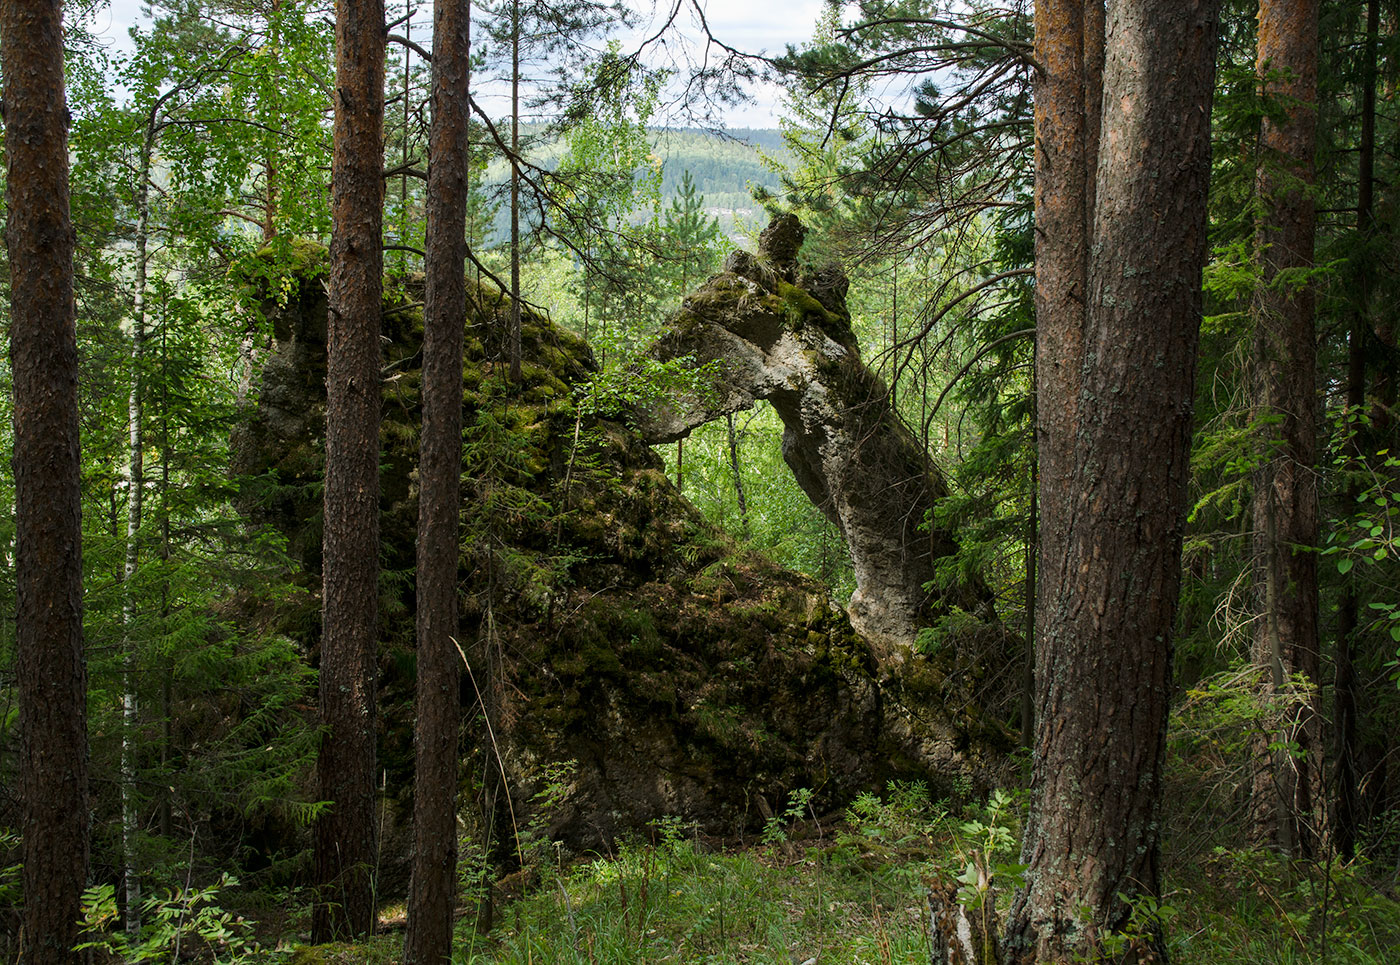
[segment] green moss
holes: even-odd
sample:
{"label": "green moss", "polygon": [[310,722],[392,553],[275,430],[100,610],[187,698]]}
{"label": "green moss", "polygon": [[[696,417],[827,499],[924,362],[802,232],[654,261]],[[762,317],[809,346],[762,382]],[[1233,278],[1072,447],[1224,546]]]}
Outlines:
{"label": "green moss", "polygon": [[845,346],[854,346],[856,342],[849,316],[831,312],[813,296],[802,288],[780,280],[777,285],[778,293],[782,301],[783,311],[789,322],[796,329],[808,324],[814,325],[832,339]]}
{"label": "green moss", "polygon": [[237,285],[248,285],[259,290],[260,295],[268,294],[265,286],[268,280],[274,278],[291,278],[301,280],[317,279],[327,274],[329,266],[328,251],[324,245],[304,238],[279,236],[253,253],[235,260],[228,269],[228,278]]}
{"label": "green moss", "polygon": [[[627,753],[622,743],[645,745],[658,735],[684,751],[666,766],[700,775],[716,795],[730,794],[734,811],[707,820],[735,820],[750,789],[815,785],[828,777],[816,770],[817,744],[850,731],[872,749],[870,709],[852,708],[849,694],[866,695],[873,668],[870,652],[817,584],[740,550],[676,492],[656,455],[624,424],[597,417],[579,419],[572,396],[595,368],[583,340],[526,311],[522,320],[523,384],[504,379],[497,342],[509,301],[483,288],[466,330],[463,402],[467,444],[463,476],[462,640],[481,640],[487,611],[491,614],[507,686],[502,716],[522,760]],[[384,707],[386,758],[409,760],[411,670],[392,655],[411,653],[417,448],[420,398],[421,309],[393,309],[415,298],[410,285],[386,296],[386,360],[393,365],[384,396],[382,479]],[[785,315],[825,326],[839,321],[802,290],[790,286],[762,297],[773,312],[765,330],[781,334]],[[682,318],[720,312],[752,290],[738,278],[719,279],[712,292],[687,306]],[[283,454],[310,483],[320,467],[319,438]],[[287,523],[305,537],[314,511],[308,501],[305,513],[289,513]],[[851,790],[848,774],[830,776],[830,786]],[[308,299],[320,290],[319,279],[302,288]]]}

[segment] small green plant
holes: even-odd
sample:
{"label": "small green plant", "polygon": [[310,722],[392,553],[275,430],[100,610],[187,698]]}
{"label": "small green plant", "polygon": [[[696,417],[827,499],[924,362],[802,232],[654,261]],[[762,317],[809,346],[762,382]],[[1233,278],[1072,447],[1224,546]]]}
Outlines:
{"label": "small green plant", "polygon": [[691,845],[686,835],[686,826],[679,816],[669,815],[647,822],[654,833],[654,846],[663,853],[672,856],[691,853]]}
{"label": "small green plant", "polygon": [[[1119,893],[1118,898],[1129,908],[1129,916],[1122,928],[1100,937],[1094,961],[1156,961],[1155,951],[1161,944],[1167,925],[1178,913],[1176,908],[1155,896],[1148,894],[1140,894],[1132,897]],[[1089,913],[1085,908],[1084,914],[1087,921]]]}
{"label": "small green plant", "polygon": [[549,841],[547,831],[549,821],[572,792],[578,762],[572,760],[547,763],[541,773],[540,789],[533,795],[534,813],[529,824],[517,832],[517,848],[522,867],[534,873],[541,873],[559,863],[559,855]]}
{"label": "small green plant", "polygon": [[936,829],[947,817],[946,807],[930,801],[926,785],[920,781],[895,781],[887,784],[886,799],[869,792],[861,793],[847,808],[846,817],[849,829],[838,833],[838,846],[842,848],[863,848],[875,843],[885,846],[898,847],[916,844],[928,846]]}
{"label": "small green plant", "polygon": [[1003,789],[993,791],[980,814],[962,823],[958,828],[960,839],[956,880],[959,885],[957,895],[959,903],[970,910],[981,909],[997,885],[1012,890],[1021,886],[1028,866],[1011,859],[1018,837],[1012,822],[1017,806],[1014,797]]}
{"label": "small green plant", "polygon": [[83,923],[85,932],[95,937],[76,946],[75,951],[102,951],[131,965],[135,963],[179,961],[185,956],[202,955],[217,965],[235,965],[276,960],[280,953],[262,947],[252,936],[252,924],[216,904],[220,891],[238,885],[238,878],[224,873],[217,882],[202,888],[179,888],[149,897],[142,902],[144,926],[135,938],[121,931],[107,931],[118,923],[118,910],[114,887],[110,884],[95,885],[85,891],[83,899]]}
{"label": "small green plant", "polygon": [[790,793],[788,806],[780,813],[767,818],[761,840],[766,845],[778,845],[788,842],[788,829],[799,820],[810,810],[814,791],[809,788],[799,788]]}
{"label": "small green plant", "polygon": [[[17,863],[6,866],[0,865],[0,905],[19,905],[21,891],[20,878],[23,866]],[[0,855],[7,855],[17,852],[19,844],[19,835],[10,829],[4,827],[0,832]]]}

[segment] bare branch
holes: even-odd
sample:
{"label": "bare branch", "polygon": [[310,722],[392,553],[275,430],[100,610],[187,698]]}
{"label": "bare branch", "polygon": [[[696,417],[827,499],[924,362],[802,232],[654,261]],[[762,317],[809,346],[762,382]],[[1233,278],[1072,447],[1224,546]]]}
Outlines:
{"label": "bare branch", "polygon": [[432,54],[427,50],[417,43],[406,37],[395,33],[389,33],[386,37],[386,41],[397,43],[418,54],[420,58],[427,62],[431,63],[432,59]]}

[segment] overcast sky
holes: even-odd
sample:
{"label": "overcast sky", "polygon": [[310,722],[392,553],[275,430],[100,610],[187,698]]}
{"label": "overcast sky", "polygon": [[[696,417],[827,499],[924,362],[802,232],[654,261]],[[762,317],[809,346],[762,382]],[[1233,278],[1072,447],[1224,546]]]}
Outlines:
{"label": "overcast sky", "polygon": [[[788,44],[799,44],[809,39],[824,0],[702,0],[712,33],[730,46],[748,52],[781,53]],[[730,110],[725,117],[726,125],[732,127],[776,127],[779,110],[779,93],[774,87],[761,86],[752,91],[755,103]],[[110,7],[97,13],[93,21],[94,30],[110,39],[116,49],[127,45],[127,31],[140,17],[141,0],[113,0]],[[425,1],[415,19],[415,40],[430,29],[431,4]],[[663,17],[675,0],[658,0],[662,8],[652,15],[649,0],[632,0],[633,5],[643,11],[643,21],[649,16]],[[692,39],[699,35],[692,15],[686,11],[678,20],[683,33]],[[646,34],[645,22],[636,34]]]}

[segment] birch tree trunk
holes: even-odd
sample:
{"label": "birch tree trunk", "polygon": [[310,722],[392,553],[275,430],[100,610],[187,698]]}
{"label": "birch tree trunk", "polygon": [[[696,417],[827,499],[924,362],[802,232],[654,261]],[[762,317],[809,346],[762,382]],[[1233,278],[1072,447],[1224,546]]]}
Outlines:
{"label": "birch tree trunk", "polygon": [[120,771],[121,779],[124,929],[134,940],[140,933],[140,876],[137,851],[139,827],[136,756],[138,743],[139,709],[137,689],[139,662],[133,628],[136,619],[135,580],[140,561],[140,538],[145,490],[144,455],[144,378],[149,237],[149,178],[155,128],[153,115],[143,140],[135,199],[137,215],[132,310],[131,356],[132,372],[128,401],[128,490],[126,538],[123,572],[123,722]]}

